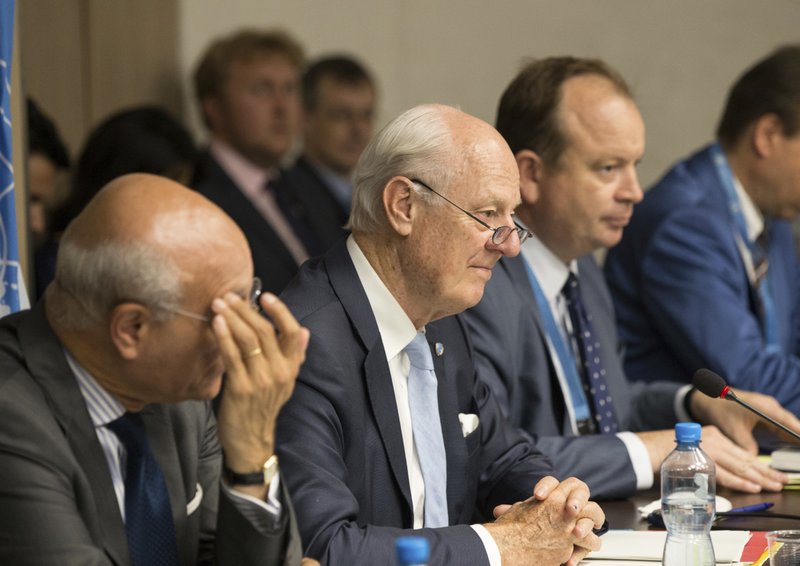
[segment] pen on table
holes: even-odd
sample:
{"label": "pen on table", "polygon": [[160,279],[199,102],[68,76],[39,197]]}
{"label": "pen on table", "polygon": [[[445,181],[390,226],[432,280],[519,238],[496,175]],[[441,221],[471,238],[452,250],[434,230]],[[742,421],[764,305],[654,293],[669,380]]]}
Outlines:
{"label": "pen on table", "polygon": [[731,509],[727,513],[741,513],[758,512],[767,510],[774,506],[774,503],[770,502],[760,503]]}

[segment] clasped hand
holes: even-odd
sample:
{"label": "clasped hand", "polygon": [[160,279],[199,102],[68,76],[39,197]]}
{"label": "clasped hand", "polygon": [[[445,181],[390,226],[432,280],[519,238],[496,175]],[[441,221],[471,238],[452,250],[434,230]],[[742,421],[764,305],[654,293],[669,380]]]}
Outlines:
{"label": "clasped hand", "polygon": [[218,414],[218,436],[225,455],[226,466],[237,473],[257,472],[274,451],[275,424],[279,411],[291,395],[300,366],[304,360],[310,332],[300,325],[285,305],[274,295],[265,292],[260,298],[260,303],[269,320],[254,310],[241,297],[229,292],[224,297],[213,300],[212,307],[215,314],[212,325],[224,363],[227,378]]}
{"label": "clasped hand", "polygon": [[605,516],[598,504],[589,500],[589,490],[585,483],[575,478],[570,478],[562,482],[553,477],[548,476],[539,481],[535,487],[532,498],[510,505],[499,505],[494,511],[496,522],[485,525],[497,544],[501,554],[503,564],[546,566],[564,564],[575,566],[591,551],[599,550],[602,541],[591,530],[602,526]]}

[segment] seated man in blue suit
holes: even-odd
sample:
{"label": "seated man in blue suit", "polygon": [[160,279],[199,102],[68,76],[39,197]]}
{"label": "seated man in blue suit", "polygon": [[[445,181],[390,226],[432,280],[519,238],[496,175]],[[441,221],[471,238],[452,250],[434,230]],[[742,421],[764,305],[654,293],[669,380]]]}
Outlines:
{"label": "seated man in blue suit", "polygon": [[[596,498],[623,497],[650,487],[663,459],[674,446],[674,432],[670,429],[678,419],[687,418],[684,402],[687,392],[676,382],[630,385],[623,372],[610,296],[591,252],[617,243],[642,193],[635,169],[644,152],[644,123],[624,79],[603,61],[560,56],[533,62],[525,67],[506,89],[498,110],[497,127],[515,153],[520,175],[522,204],[516,209],[518,219],[533,233],[518,257],[501,259],[479,305],[467,312],[480,375],[496,394],[509,420],[537,438],[537,446],[551,459],[558,474],[581,477]],[[695,418],[717,424],[752,450],[741,449],[713,427],[704,428],[704,448],[716,459],[718,483],[747,491],[780,490],[788,478],[756,461],[751,430],[754,420],[741,409],[692,393],[686,406]],[[770,399],[750,396],[760,406],[770,405]],[[800,421],[791,419],[800,431]]]}
{"label": "seated man in blue suit", "polygon": [[800,372],[798,311],[799,285],[797,258],[788,221],[800,214],[800,44],[781,48],[749,69],[732,88],[717,132],[718,140],[675,166],[647,193],[620,245],[610,252],[606,265],[606,274],[617,311],[621,338],[626,346],[625,368],[630,379],[647,381],[662,380],[686,381],[698,368],[707,367],[723,376],[734,386],[770,394],[795,414],[800,414]]}
{"label": "seated man in blue suit", "polygon": [[[69,226],[60,242],[56,276],[43,299],[32,309],[0,320],[0,542],[0,564],[188,565],[193,564],[300,564],[300,540],[274,453],[275,418],[292,389],[309,335],[274,296],[261,297],[261,304],[275,323],[275,328],[253,310],[246,297],[255,298],[252,259],[243,233],[220,209],[196,193],[168,179],[151,175],[125,175],[107,185]],[[209,402],[219,391],[224,370],[228,379],[216,423]]]}
{"label": "seated man in blue suit", "polygon": [[296,387],[279,420],[278,453],[298,514],[298,522],[307,553],[325,564],[392,564],[395,538],[414,532],[431,542],[430,565],[575,564],[601,541],[590,531],[604,520],[584,483],[572,478],[560,483],[550,476],[551,465],[518,430],[505,421],[493,395],[476,377],[465,326],[456,315],[479,301],[496,261],[504,255],[516,255],[526,234],[515,227],[510,215],[519,201],[519,176],[507,144],[488,124],[449,107],[432,105],[413,108],[386,125],[367,146],[356,170],[351,236],[333,247],[324,257],[308,262],[282,296],[300,322],[312,332],[308,355]]}

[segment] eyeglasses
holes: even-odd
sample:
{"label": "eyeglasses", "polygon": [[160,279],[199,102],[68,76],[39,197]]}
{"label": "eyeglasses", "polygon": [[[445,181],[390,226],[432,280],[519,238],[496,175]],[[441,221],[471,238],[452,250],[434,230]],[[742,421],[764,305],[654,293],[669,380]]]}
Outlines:
{"label": "eyeglasses", "polygon": [[521,226],[515,221],[513,226],[505,226],[493,227],[488,224],[475,215],[466,210],[418,179],[410,179],[412,183],[420,185],[446,201],[477,222],[487,229],[493,232],[491,241],[495,245],[500,245],[507,241],[512,233],[516,233],[519,240],[520,245],[526,241],[530,237],[531,233],[526,229]]}
{"label": "eyeglasses", "polygon": [[[251,308],[256,312],[260,312],[261,310],[259,302],[259,298],[262,293],[262,283],[259,277],[254,277],[250,292],[249,291],[248,301]],[[169,308],[163,307],[163,309],[184,316],[206,322],[210,322],[212,317],[177,308]]]}

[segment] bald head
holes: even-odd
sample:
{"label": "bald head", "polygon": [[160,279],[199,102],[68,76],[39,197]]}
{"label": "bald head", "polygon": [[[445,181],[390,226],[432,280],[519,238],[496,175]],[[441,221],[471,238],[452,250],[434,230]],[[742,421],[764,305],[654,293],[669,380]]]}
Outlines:
{"label": "bald head", "polygon": [[[183,297],[185,285],[198,281],[201,274],[216,273],[227,269],[232,258],[249,262],[249,250],[244,236],[236,224],[215,205],[197,193],[169,179],[148,174],[132,174],[117,178],[106,186],[68,227],[60,244],[54,289],[47,293],[65,293],[78,303],[56,317],[70,326],[82,327],[101,320],[108,310],[121,301],[136,301],[157,309],[174,309]],[[49,308],[55,308],[56,301],[49,301]],[[161,316],[170,316],[168,311]]]}
{"label": "bald head", "polygon": [[133,174],[120,177],[110,182],[87,206],[71,225],[64,237],[81,245],[90,246],[103,241],[136,241],[158,248],[172,255],[180,254],[190,248],[222,240],[234,246],[247,245],[244,236],[234,222],[219,208],[198,193],[164,177],[145,174]]}

